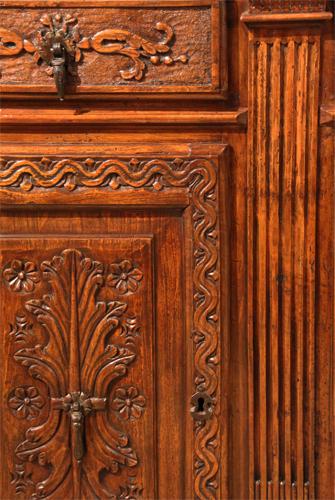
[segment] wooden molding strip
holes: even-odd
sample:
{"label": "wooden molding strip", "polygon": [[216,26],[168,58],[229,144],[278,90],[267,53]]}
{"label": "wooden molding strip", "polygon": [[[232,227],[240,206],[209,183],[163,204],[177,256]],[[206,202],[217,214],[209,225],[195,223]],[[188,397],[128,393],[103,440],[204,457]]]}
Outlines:
{"label": "wooden molding strip", "polygon": [[320,126],[333,125],[335,122],[335,105],[325,105],[320,107],[320,115],[319,122]]}
{"label": "wooden molding strip", "polygon": [[290,13],[261,13],[253,14],[249,12],[246,12],[241,15],[240,20],[247,24],[271,23],[286,22],[315,22],[326,21],[331,20],[333,16],[331,12],[312,12]]}
{"label": "wooden molding strip", "polygon": [[223,124],[239,126],[245,126],[247,122],[247,108],[240,108],[234,111],[179,111],[157,110],[151,111],[133,110],[92,109],[79,106],[71,109],[50,109],[40,108],[22,109],[19,107],[4,107],[0,113],[0,120],[1,124],[22,124],[26,123],[39,125],[40,124],[64,124],[68,123],[89,124],[109,124],[113,123],[124,124],[207,124]]}
{"label": "wooden molding strip", "polygon": [[146,7],[155,7],[159,8],[166,7],[191,7],[196,6],[198,7],[216,5],[219,0],[161,0],[158,6],[156,0],[85,0],[84,2],[81,0],[49,0],[46,6],[45,0],[9,0],[0,0],[0,7],[13,8],[21,7],[28,8],[42,7],[51,8],[73,8],[77,7],[84,8],[95,7],[122,8],[137,7],[135,8]]}

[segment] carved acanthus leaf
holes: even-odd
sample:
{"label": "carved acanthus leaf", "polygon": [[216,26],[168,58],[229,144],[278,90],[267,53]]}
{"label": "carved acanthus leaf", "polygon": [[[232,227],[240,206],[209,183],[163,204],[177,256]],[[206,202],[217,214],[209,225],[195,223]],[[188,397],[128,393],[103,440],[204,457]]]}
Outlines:
{"label": "carved acanthus leaf", "polygon": [[[14,353],[14,359],[28,369],[31,376],[44,383],[48,387],[50,410],[47,420],[40,425],[28,429],[25,440],[16,447],[16,456],[22,461],[36,462],[41,466],[49,467],[52,472],[47,478],[36,484],[36,493],[38,497],[50,495],[73,469],[76,460],[85,472],[85,464],[82,460],[88,447],[92,447],[92,453],[103,468],[115,473],[122,467],[134,467],[138,461],[136,453],[129,444],[129,438],[124,433],[113,427],[108,417],[106,401],[112,382],[119,379],[127,372],[127,367],[135,358],[135,344],[125,345],[114,340],[115,332],[122,329],[122,319],[128,304],[119,301],[103,302],[95,298],[105,279],[105,266],[75,249],[67,249],[40,265],[43,278],[49,285],[51,293],[25,302],[26,310],[34,316],[46,334],[46,343],[20,349]],[[29,419],[36,417],[45,402],[35,387],[17,387],[9,394],[8,405],[16,416]],[[99,468],[84,473],[97,494],[104,489],[95,476],[99,476]],[[84,426],[89,431],[90,443],[84,443]]]}

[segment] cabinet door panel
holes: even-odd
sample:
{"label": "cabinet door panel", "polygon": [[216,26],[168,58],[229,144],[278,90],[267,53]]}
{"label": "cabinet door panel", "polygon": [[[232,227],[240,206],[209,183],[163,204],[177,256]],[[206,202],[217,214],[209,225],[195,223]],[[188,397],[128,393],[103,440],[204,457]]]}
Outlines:
{"label": "cabinet door panel", "polygon": [[[217,176],[219,157],[211,154],[208,158],[137,160],[101,160],[97,167],[99,181],[94,180],[95,170],[86,170],[81,160],[43,161],[44,168],[37,160],[10,160],[2,171],[0,231],[0,291],[2,327],[1,363],[4,368],[1,384],[2,398],[1,450],[3,463],[2,491],[6,497],[18,492],[23,497],[76,498],[220,498],[220,388],[219,285],[220,281],[218,209],[219,195]],[[82,206],[72,203],[79,196]],[[26,182],[30,174],[31,180],[28,191]]]}

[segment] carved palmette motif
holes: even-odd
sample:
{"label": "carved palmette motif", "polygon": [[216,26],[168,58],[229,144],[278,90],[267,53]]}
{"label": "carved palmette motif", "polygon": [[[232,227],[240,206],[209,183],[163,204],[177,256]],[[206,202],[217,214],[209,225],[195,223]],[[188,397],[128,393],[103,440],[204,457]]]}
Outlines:
{"label": "carved palmette motif", "polygon": [[[96,300],[97,291],[104,285],[105,271],[103,264],[93,260],[76,249],[67,249],[49,261],[43,261],[39,268],[53,293],[25,301],[25,308],[42,326],[47,334],[47,344],[17,349],[14,354],[14,359],[26,368],[32,377],[41,381],[48,387],[50,412],[46,421],[40,425],[28,429],[24,440],[16,447],[15,456],[22,462],[35,462],[52,470],[47,478],[36,485],[36,497],[45,497],[53,493],[71,472],[75,498],[79,495],[81,478],[85,478],[95,493],[111,496],[114,492],[105,492],[98,478],[101,468],[116,474],[120,468],[131,468],[137,465],[138,458],[126,434],[111,425],[106,409],[107,396],[110,385],[124,375],[136,356],[135,343],[113,341],[113,333],[121,324],[123,315],[127,309],[127,303],[117,301],[105,302]],[[18,387],[9,396],[9,406],[12,412],[26,418],[33,418],[45,403],[34,387]],[[94,457],[95,467],[86,469],[85,454],[91,448],[90,457]],[[85,443],[84,429],[89,429],[90,441]]]}
{"label": "carved palmette motif", "polygon": [[[183,187],[189,190],[192,210],[193,242],[193,327],[194,349],[193,357],[194,373],[194,394],[205,394],[211,404],[210,418],[194,421],[194,466],[193,471],[194,497],[203,500],[220,498],[219,488],[220,424],[220,352],[219,348],[220,328],[220,304],[219,300],[220,280],[218,211],[218,193],[217,170],[215,162],[208,159],[162,159],[140,160],[134,158],[126,159],[33,158],[25,159],[3,159],[0,171],[0,189],[23,190],[56,188],[62,190],[71,189],[88,189],[97,186],[108,189],[145,189],[157,191]],[[104,411],[96,411],[97,418],[102,418]],[[190,395],[189,408],[192,409],[192,395]],[[87,393],[94,395],[91,390]]]}

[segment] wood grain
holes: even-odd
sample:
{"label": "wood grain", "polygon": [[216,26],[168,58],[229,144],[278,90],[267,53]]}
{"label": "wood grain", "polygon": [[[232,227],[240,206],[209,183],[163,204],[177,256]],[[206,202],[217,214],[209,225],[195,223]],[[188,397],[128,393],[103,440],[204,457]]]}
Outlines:
{"label": "wood grain", "polygon": [[[46,385],[34,378],[12,356],[38,329],[40,345],[46,341],[36,316],[20,306],[33,297],[43,301],[42,290],[51,293],[50,283],[36,275],[30,264],[39,265],[76,248],[86,257],[107,266],[135,258],[143,275],[135,291],[118,297],[135,310],[141,334],[136,339],[136,359],[127,365],[128,373],[107,391],[112,428],[123,429],[139,462],[132,467],[122,465],[119,473],[99,469],[92,456],[93,446],[85,441],[84,466],[90,464],[90,476],[102,486],[118,498],[307,499],[328,500],[335,497],[334,456],[334,95],[333,1],[237,0],[222,2],[221,18],[207,14],[220,2],[209,0],[76,0],[0,0],[0,7],[18,12],[22,24],[27,12],[81,11],[81,19],[94,10],[94,24],[101,30],[98,12],[121,12],[125,29],[157,43],[162,35],[144,20],[161,21],[160,12],[171,18],[175,38],[170,41],[171,55],[182,53],[187,43],[206,44],[207,55],[193,71],[186,65],[147,65],[141,80],[129,82],[126,92],[69,93],[62,103],[49,92],[29,92],[19,86],[2,98],[1,149],[2,155],[0,201],[1,254],[8,255],[1,269],[8,278],[10,265],[17,257],[29,278],[23,283],[12,276],[12,285],[0,274],[2,314],[4,359],[0,388],[7,387],[0,406],[1,426],[9,430],[0,442],[2,477],[0,497],[31,497],[36,485],[46,480],[52,469],[42,462],[18,460],[14,449],[25,440],[24,432],[49,415],[50,399]],[[219,86],[211,91],[182,89],[179,75],[202,73],[213,53],[218,57]],[[85,437],[105,410],[94,409],[86,416],[87,397],[75,401],[66,389],[54,403],[69,429],[72,414],[67,405],[78,401]],[[215,192],[206,194],[205,177],[189,177],[185,184],[177,177],[198,159],[208,166],[210,183],[215,178]],[[76,494],[72,478],[78,483],[78,466],[50,497],[70,498]],[[216,259],[220,275],[219,283],[214,269],[197,269],[206,286],[194,294],[194,270]],[[123,89],[119,71],[126,59],[98,52],[99,65],[108,60]],[[202,220],[192,193],[203,182],[207,216]],[[123,406],[124,400],[140,397],[135,419]],[[139,164],[149,169],[143,186],[137,185],[136,170]],[[53,92],[53,82],[42,66],[33,69]],[[108,302],[116,289],[104,285],[97,301]],[[193,327],[196,304],[205,338]],[[194,17],[207,21],[198,37],[198,24],[184,26]],[[83,50],[80,72],[94,52],[92,48]],[[205,307],[217,307],[217,317],[205,320]],[[150,92],[135,91],[152,77],[156,71]],[[82,498],[93,498],[83,478],[80,485]],[[217,402],[214,425],[209,428],[212,401]],[[214,218],[216,231],[199,233]],[[33,401],[30,410],[18,403],[23,397]],[[125,284],[114,276],[109,280],[123,289]],[[219,158],[223,143],[230,159]],[[201,372],[194,373],[196,350]],[[38,15],[27,32],[40,26]],[[95,37],[86,21],[84,34]],[[203,384],[216,390],[209,397]],[[131,13],[141,11],[141,24]],[[192,252],[196,238],[199,243],[196,255]],[[71,444],[70,432],[61,441]],[[210,69],[203,83],[210,84]],[[203,244],[208,260],[202,261]],[[1,49],[15,51],[15,44]],[[112,18],[108,30],[118,23]],[[220,439],[209,437],[215,431]]]}
{"label": "wood grain", "polygon": [[50,106],[46,109],[43,107],[33,107],[29,109],[22,109],[16,103],[14,106],[7,103],[3,105],[0,111],[1,124],[36,123],[60,124],[65,123],[104,124],[116,123],[121,124],[191,124],[195,122],[199,124],[223,124],[237,126],[246,126],[247,118],[247,108],[240,108],[236,110],[223,111],[217,110],[218,111],[204,110],[200,111],[194,110],[172,110],[166,109],[162,110],[152,109],[151,110],[137,109],[118,110],[110,107],[83,107],[79,105],[72,108],[53,108]]}
{"label": "wood grain", "polygon": [[326,7],[326,0],[299,0],[299,2],[292,0],[249,0],[249,7],[250,11],[254,12],[258,12],[267,11],[273,13],[278,12],[313,12],[324,11]]}

